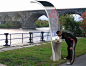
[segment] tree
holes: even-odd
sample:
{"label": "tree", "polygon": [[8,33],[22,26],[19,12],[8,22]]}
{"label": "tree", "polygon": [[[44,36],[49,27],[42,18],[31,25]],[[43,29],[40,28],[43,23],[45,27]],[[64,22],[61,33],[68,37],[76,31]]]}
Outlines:
{"label": "tree", "polygon": [[10,22],[6,22],[5,24],[0,24],[0,28],[11,28],[11,26]]}
{"label": "tree", "polygon": [[16,22],[10,23],[11,22],[7,22],[4,24],[0,24],[0,28],[20,28],[21,27],[21,23],[20,22]]}
{"label": "tree", "polygon": [[82,34],[82,31],[80,27],[80,22],[78,22],[74,21],[74,17],[71,15],[69,14],[65,14],[67,15],[62,15],[59,19],[60,24],[61,26],[61,30],[63,25],[65,27],[65,31],[68,31],[74,34],[78,33],[81,34]]}
{"label": "tree", "polygon": [[75,25],[74,17],[72,16],[69,15],[71,14],[65,14],[67,15],[62,15],[59,19],[59,21],[62,29],[62,26],[65,26],[65,29],[71,31],[74,29]]}
{"label": "tree", "polygon": [[10,22],[6,22],[4,26],[6,28],[11,28],[11,26]]}
{"label": "tree", "polygon": [[83,19],[82,23],[82,27],[86,33],[86,10],[81,16]]}
{"label": "tree", "polygon": [[38,19],[36,23],[36,27],[41,27],[41,22],[39,21],[42,21]]}
{"label": "tree", "polygon": [[44,20],[40,20],[38,19],[36,23],[36,27],[49,27],[49,25],[48,21]]}

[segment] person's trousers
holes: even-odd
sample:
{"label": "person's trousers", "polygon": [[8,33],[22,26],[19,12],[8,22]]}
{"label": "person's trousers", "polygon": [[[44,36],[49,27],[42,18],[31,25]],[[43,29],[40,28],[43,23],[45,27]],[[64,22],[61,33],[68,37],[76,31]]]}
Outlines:
{"label": "person's trousers", "polygon": [[70,47],[66,48],[68,49],[68,54],[67,58],[70,59],[70,62],[73,63],[75,58],[75,51],[76,43],[78,42],[73,42],[72,44],[73,50],[70,50]]}

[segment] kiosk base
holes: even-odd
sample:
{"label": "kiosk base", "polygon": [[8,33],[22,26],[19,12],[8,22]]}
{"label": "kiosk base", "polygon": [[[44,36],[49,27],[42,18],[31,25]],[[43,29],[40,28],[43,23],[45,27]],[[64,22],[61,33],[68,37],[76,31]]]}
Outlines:
{"label": "kiosk base", "polygon": [[51,60],[56,61],[60,59],[61,59],[61,47],[62,41],[53,40],[52,43],[53,50],[54,52],[53,51],[54,55],[53,53],[52,56],[50,58]]}

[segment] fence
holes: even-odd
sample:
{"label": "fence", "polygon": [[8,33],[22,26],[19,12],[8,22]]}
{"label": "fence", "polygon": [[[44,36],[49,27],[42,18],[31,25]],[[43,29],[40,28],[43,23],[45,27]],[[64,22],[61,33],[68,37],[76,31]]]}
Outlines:
{"label": "fence", "polygon": [[[0,39],[0,41],[4,41],[5,42],[5,45],[4,46],[10,46],[12,42],[12,40],[15,40],[18,39],[21,40],[21,43],[23,43],[24,39],[28,39],[28,43],[34,43],[33,39],[34,40],[34,38],[40,37],[40,41],[45,41],[44,37],[47,37],[47,41],[50,38],[50,32],[29,32],[29,33],[12,33],[12,34],[9,34],[9,33],[0,34],[0,37],[3,39]],[[84,32],[83,34],[80,35],[80,34],[77,33],[75,36],[77,37],[85,37],[86,36]],[[36,34],[37,33],[38,34],[39,33],[40,34],[40,36],[39,35],[33,36],[33,34]],[[14,35],[20,35],[18,37]],[[2,36],[5,36],[5,38],[2,38]],[[15,37],[12,38],[13,34]],[[9,36],[9,39],[8,39],[8,36]],[[8,44],[8,42],[11,42]],[[26,36],[24,37],[25,34]],[[46,33],[46,34],[45,33]],[[45,34],[45,35],[44,35]],[[17,37],[17,38],[16,38]],[[10,44],[10,45],[9,45]]]}
{"label": "fence", "polygon": [[86,37],[86,34],[84,33],[79,34],[81,33],[74,33],[74,36],[79,37]]}
{"label": "fence", "polygon": [[[44,37],[47,37],[47,40],[50,35],[50,32],[29,32],[29,33],[12,33],[12,34],[9,34],[9,33],[0,34],[0,37],[1,35],[5,35],[5,38],[4,39],[0,39],[0,41],[5,41],[5,45],[4,46],[10,46],[11,45],[11,42],[12,40],[19,39],[22,41],[23,44],[24,39],[28,38],[28,43],[33,43],[33,38],[37,38],[37,37],[40,37],[40,41],[45,41]],[[37,33],[37,34],[40,33],[40,36],[33,36],[33,34]],[[16,36],[14,38],[12,38],[13,35],[19,35],[20,37],[16,38]],[[8,44],[8,41],[10,41],[10,45]],[[24,35],[28,35],[28,36],[24,37]],[[8,39],[8,36],[9,36],[9,39]],[[45,33],[46,33],[46,34]],[[45,34],[45,35],[44,34]]]}

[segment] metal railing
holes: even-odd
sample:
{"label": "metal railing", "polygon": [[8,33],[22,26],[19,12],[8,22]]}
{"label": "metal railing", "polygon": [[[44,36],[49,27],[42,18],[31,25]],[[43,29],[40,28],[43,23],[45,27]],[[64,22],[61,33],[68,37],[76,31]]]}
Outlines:
{"label": "metal railing", "polygon": [[81,33],[77,33],[75,34],[74,32],[74,36],[79,37],[86,37],[86,34],[85,33],[79,34]]}
{"label": "metal railing", "polygon": [[[37,38],[37,37],[40,37],[40,41],[45,41],[44,37],[47,37],[48,40],[50,38],[50,32],[29,32],[29,33],[12,33],[12,34],[9,34],[9,33],[0,34],[0,37],[5,36],[5,38],[0,39],[0,42],[3,41],[5,42],[5,45],[2,46],[11,46],[11,44],[12,42],[11,42],[12,40],[16,40],[17,39],[21,40],[21,42],[23,44],[23,42],[25,39],[28,39],[28,43],[34,43],[33,38]],[[76,37],[86,37],[86,34],[84,33],[80,35],[80,34],[77,33],[77,34],[75,35]],[[40,36],[38,36],[36,35],[36,36],[33,36],[33,34],[36,34],[36,33],[38,34],[39,33],[40,34]],[[21,36],[16,38],[16,36],[15,35],[20,35]],[[13,34],[15,37],[12,38]],[[26,35],[26,37],[23,36]],[[8,36],[9,36],[9,39],[8,39]],[[8,45],[8,42],[10,42]],[[44,35],[46,33],[46,35]],[[27,35],[29,35],[27,36]],[[9,45],[10,44],[10,45]]]}
{"label": "metal railing", "polygon": [[[30,32],[28,33],[14,33],[10,34],[8,33],[0,34],[0,36],[3,35],[5,35],[5,39],[0,39],[0,41],[5,41],[5,45],[2,46],[10,46],[11,46],[11,41],[16,39],[20,39],[22,42],[23,44],[23,40],[27,38],[28,38],[28,40],[29,42],[27,43],[33,43],[33,38],[40,37],[40,41],[45,41],[44,38],[45,37],[47,37],[47,40],[50,35],[50,32]],[[15,38],[13,38],[12,39],[12,35],[21,35],[20,36],[20,38],[16,38],[17,37],[15,36]],[[32,35],[36,33],[40,33],[40,36],[34,36]],[[23,35],[29,35],[25,37]],[[10,45],[8,43],[8,41],[10,41]],[[46,35],[43,34],[46,33]],[[9,35],[9,40],[8,38]]]}

